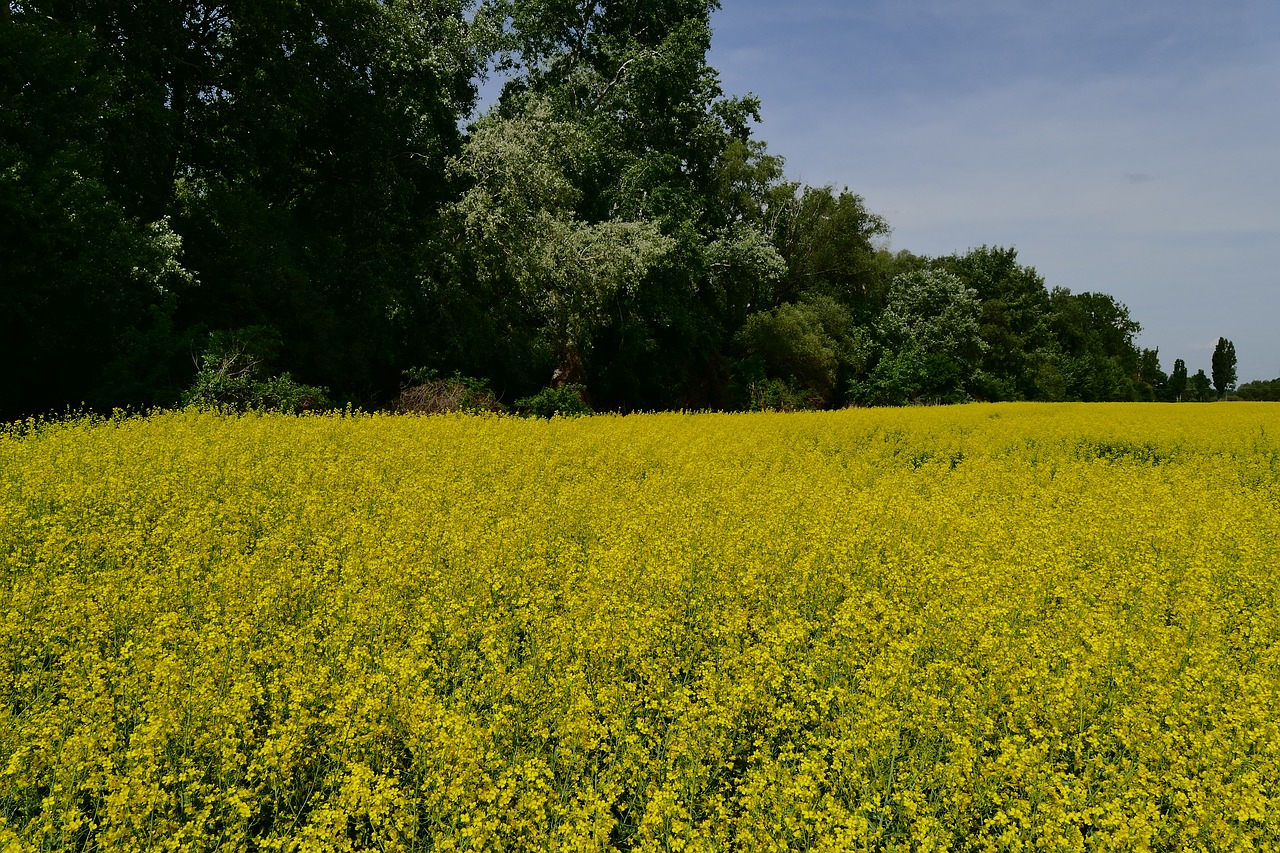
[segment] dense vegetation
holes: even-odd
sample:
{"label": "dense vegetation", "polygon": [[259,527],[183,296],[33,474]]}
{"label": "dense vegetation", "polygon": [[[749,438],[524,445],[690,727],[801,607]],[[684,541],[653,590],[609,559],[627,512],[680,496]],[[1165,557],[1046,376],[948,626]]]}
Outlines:
{"label": "dense vegetation", "polygon": [[[388,404],[409,370],[485,382],[499,404],[534,398],[546,386],[576,386],[596,409],[803,407],[955,400],[1107,400],[1196,398],[1167,384],[1155,353],[1134,347],[1138,322],[1111,296],[1052,288],[1010,248],[983,248],[941,259],[887,250],[888,224],[851,191],[793,183],[752,130],[759,104],[724,93],[707,59],[715,0],[485,0],[329,0],[317,3],[180,0],[124,4],[102,0],[11,0],[0,5],[0,349],[0,419],[83,404],[98,409],[216,399],[240,405]],[[476,81],[495,68],[508,81],[495,105],[478,117]]]}
{"label": "dense vegetation", "polygon": [[1241,399],[1257,401],[1280,401],[1280,378],[1272,380],[1257,380],[1242,384],[1237,391]]}
{"label": "dense vegetation", "polygon": [[2,851],[953,851],[1275,850],[1280,843],[1280,580],[1278,403],[1201,408],[1150,405],[1012,404],[781,414],[665,414],[542,421],[490,416],[228,415],[194,410],[0,429],[0,802]]}

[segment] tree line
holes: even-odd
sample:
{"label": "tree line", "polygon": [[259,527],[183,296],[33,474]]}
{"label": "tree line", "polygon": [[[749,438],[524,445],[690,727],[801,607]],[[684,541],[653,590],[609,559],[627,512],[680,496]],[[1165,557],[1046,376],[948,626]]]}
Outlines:
{"label": "tree line", "polygon": [[[979,400],[1177,400],[1208,396],[1180,362],[1165,376],[1156,352],[1135,347],[1139,324],[1111,295],[1052,288],[1010,248],[985,247],[937,259],[888,249],[889,224],[852,191],[788,181],[782,160],[752,135],[760,102],[726,94],[708,61],[714,0],[327,0],[323,2],[167,0],[33,0],[0,5],[0,358],[0,418],[83,405],[97,410],[214,399],[299,408],[336,402],[380,407],[433,377],[489,401],[556,408],[569,397],[600,410],[791,408]],[[494,104],[477,116],[477,83],[489,71],[506,81]]]}

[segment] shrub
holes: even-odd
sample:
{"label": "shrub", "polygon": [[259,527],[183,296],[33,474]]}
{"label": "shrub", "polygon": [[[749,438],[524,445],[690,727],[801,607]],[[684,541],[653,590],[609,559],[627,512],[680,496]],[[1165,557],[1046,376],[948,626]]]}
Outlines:
{"label": "shrub", "polygon": [[788,381],[762,378],[757,381],[752,381],[747,384],[747,405],[750,411],[791,411],[814,410],[825,408],[826,399],[822,394],[803,386],[796,380]]}
{"label": "shrub", "polygon": [[394,410],[401,413],[414,412],[428,414],[460,411],[465,412],[499,412],[505,409],[489,387],[487,380],[463,376],[457,373],[451,378],[439,378],[433,370],[411,369],[403,372],[408,384],[403,388],[394,404]]}
{"label": "shrub", "polygon": [[558,388],[546,387],[534,395],[517,400],[515,404],[517,410],[522,414],[537,417],[550,418],[554,416],[571,417],[591,415],[594,411],[585,399],[585,386],[578,384],[567,384]]}
{"label": "shrub", "polygon": [[191,387],[182,394],[183,405],[240,411],[265,410],[293,413],[333,408],[326,388],[299,383],[287,372],[263,378],[259,376],[260,371],[279,349],[280,343],[275,331],[267,327],[248,327],[240,330],[214,332],[202,357],[201,367]]}

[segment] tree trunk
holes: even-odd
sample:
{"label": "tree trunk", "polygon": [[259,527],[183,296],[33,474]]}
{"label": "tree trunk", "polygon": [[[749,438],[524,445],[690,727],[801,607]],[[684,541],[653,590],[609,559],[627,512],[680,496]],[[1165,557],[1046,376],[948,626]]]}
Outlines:
{"label": "tree trunk", "polygon": [[576,348],[569,348],[562,357],[560,367],[555,370],[552,377],[552,387],[558,389],[571,384],[585,384],[585,370],[580,353]]}

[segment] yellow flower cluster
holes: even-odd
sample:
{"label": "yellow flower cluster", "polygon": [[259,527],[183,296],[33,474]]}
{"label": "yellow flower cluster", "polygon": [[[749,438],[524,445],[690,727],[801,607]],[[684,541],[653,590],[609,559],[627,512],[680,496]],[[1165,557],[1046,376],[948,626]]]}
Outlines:
{"label": "yellow flower cluster", "polygon": [[541,421],[479,416],[228,416],[190,411],[131,418],[14,425],[0,435],[0,850],[889,851],[1280,850],[1280,404],[997,405],[798,414],[658,415]]}

